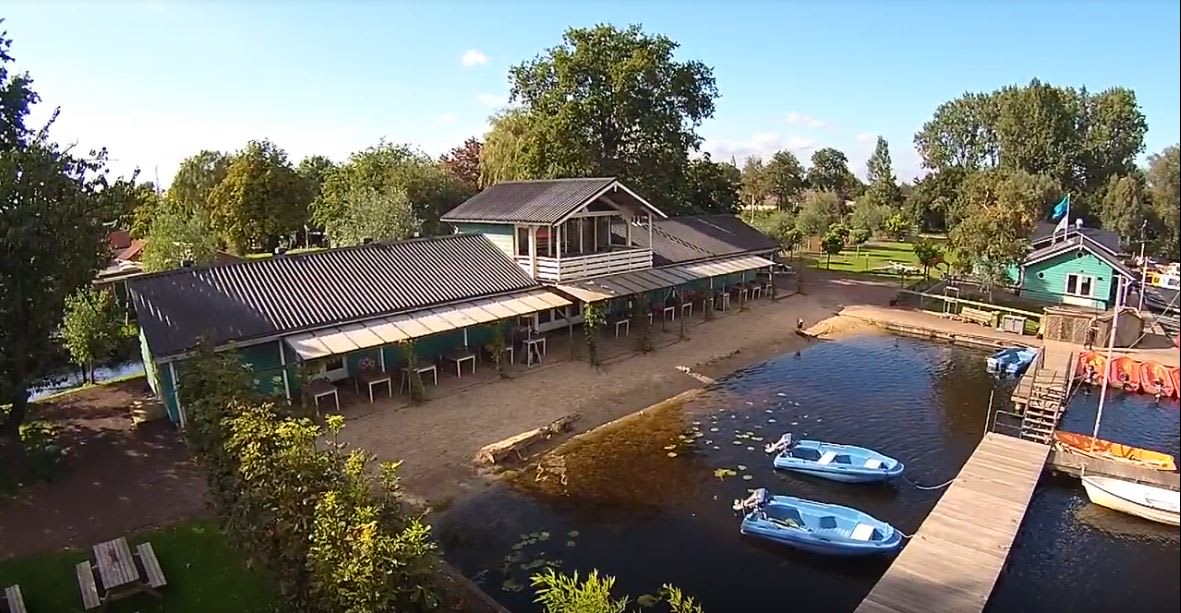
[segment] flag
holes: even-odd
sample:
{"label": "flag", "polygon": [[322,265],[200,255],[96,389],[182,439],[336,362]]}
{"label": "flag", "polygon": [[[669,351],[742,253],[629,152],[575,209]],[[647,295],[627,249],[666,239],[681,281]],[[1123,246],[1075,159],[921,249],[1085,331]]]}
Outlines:
{"label": "flag", "polygon": [[1064,215],[1055,227],[1053,231],[1052,236],[1056,236],[1060,231],[1065,236],[1069,229],[1069,215]]}
{"label": "flag", "polygon": [[1069,206],[1070,204],[1068,193],[1058,204],[1056,204],[1052,212],[1051,219],[1056,220],[1063,218],[1068,217]]}

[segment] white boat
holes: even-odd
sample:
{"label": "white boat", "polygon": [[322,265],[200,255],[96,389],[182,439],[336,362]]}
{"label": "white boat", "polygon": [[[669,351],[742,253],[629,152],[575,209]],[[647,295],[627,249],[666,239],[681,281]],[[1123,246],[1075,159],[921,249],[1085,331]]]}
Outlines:
{"label": "white boat", "polygon": [[1108,477],[1094,476],[1083,476],[1081,480],[1091,502],[1104,507],[1160,523],[1176,526],[1181,525],[1178,512],[1181,505],[1181,493],[1158,487]]}

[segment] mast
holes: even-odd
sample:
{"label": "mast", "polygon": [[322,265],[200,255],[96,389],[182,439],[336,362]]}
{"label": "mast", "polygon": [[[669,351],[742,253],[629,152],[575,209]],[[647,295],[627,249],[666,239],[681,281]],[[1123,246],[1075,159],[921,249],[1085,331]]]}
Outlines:
{"label": "mast", "polygon": [[1114,346],[1119,315],[1122,305],[1123,293],[1122,283],[1123,279],[1121,275],[1117,275],[1116,298],[1116,303],[1110,331],[1106,358],[1104,367],[1105,371],[1101,388],[1095,424],[1091,438],[1090,449],[1093,451],[1101,421],[1113,356]]}

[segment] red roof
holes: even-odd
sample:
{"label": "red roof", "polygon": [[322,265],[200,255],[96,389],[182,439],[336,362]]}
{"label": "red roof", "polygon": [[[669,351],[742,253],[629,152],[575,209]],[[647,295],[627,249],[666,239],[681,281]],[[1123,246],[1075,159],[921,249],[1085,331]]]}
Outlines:
{"label": "red roof", "polygon": [[117,251],[125,249],[131,246],[132,240],[128,231],[124,230],[111,230],[108,235],[108,241],[110,246],[113,251]]}
{"label": "red roof", "polygon": [[146,245],[147,241],[143,239],[133,239],[129,245],[120,252],[116,254],[115,259],[123,261],[139,261],[143,250]]}

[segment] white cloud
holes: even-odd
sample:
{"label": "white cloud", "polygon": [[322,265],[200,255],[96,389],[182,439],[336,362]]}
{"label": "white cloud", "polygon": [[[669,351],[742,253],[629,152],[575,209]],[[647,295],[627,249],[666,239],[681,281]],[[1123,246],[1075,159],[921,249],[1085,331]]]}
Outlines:
{"label": "white cloud", "polygon": [[504,106],[507,102],[507,97],[499,94],[483,93],[478,93],[475,97],[477,103],[486,107],[499,107]]}
{"label": "white cloud", "polygon": [[804,113],[792,111],[786,115],[786,122],[791,125],[798,125],[813,128],[822,128],[827,126],[826,122],[813,116]]}
{"label": "white cloud", "polygon": [[703,150],[709,152],[715,161],[728,161],[732,156],[740,165],[749,157],[759,157],[766,161],[779,150],[789,150],[802,160],[806,159],[818,145],[813,139],[797,135],[784,135],[774,132],[759,132],[745,139],[709,139],[703,145]]}
{"label": "white cloud", "polygon": [[460,59],[462,66],[467,67],[472,67],[487,64],[489,60],[488,56],[479,50],[474,49],[470,49],[463,54]]}
{"label": "white cloud", "polygon": [[436,119],[437,123],[444,125],[451,125],[455,124],[458,120],[457,115],[453,113],[443,113],[438,115]]}
{"label": "white cloud", "polygon": [[855,139],[859,142],[864,143],[876,142],[877,134],[872,132],[862,132],[855,135]]}

